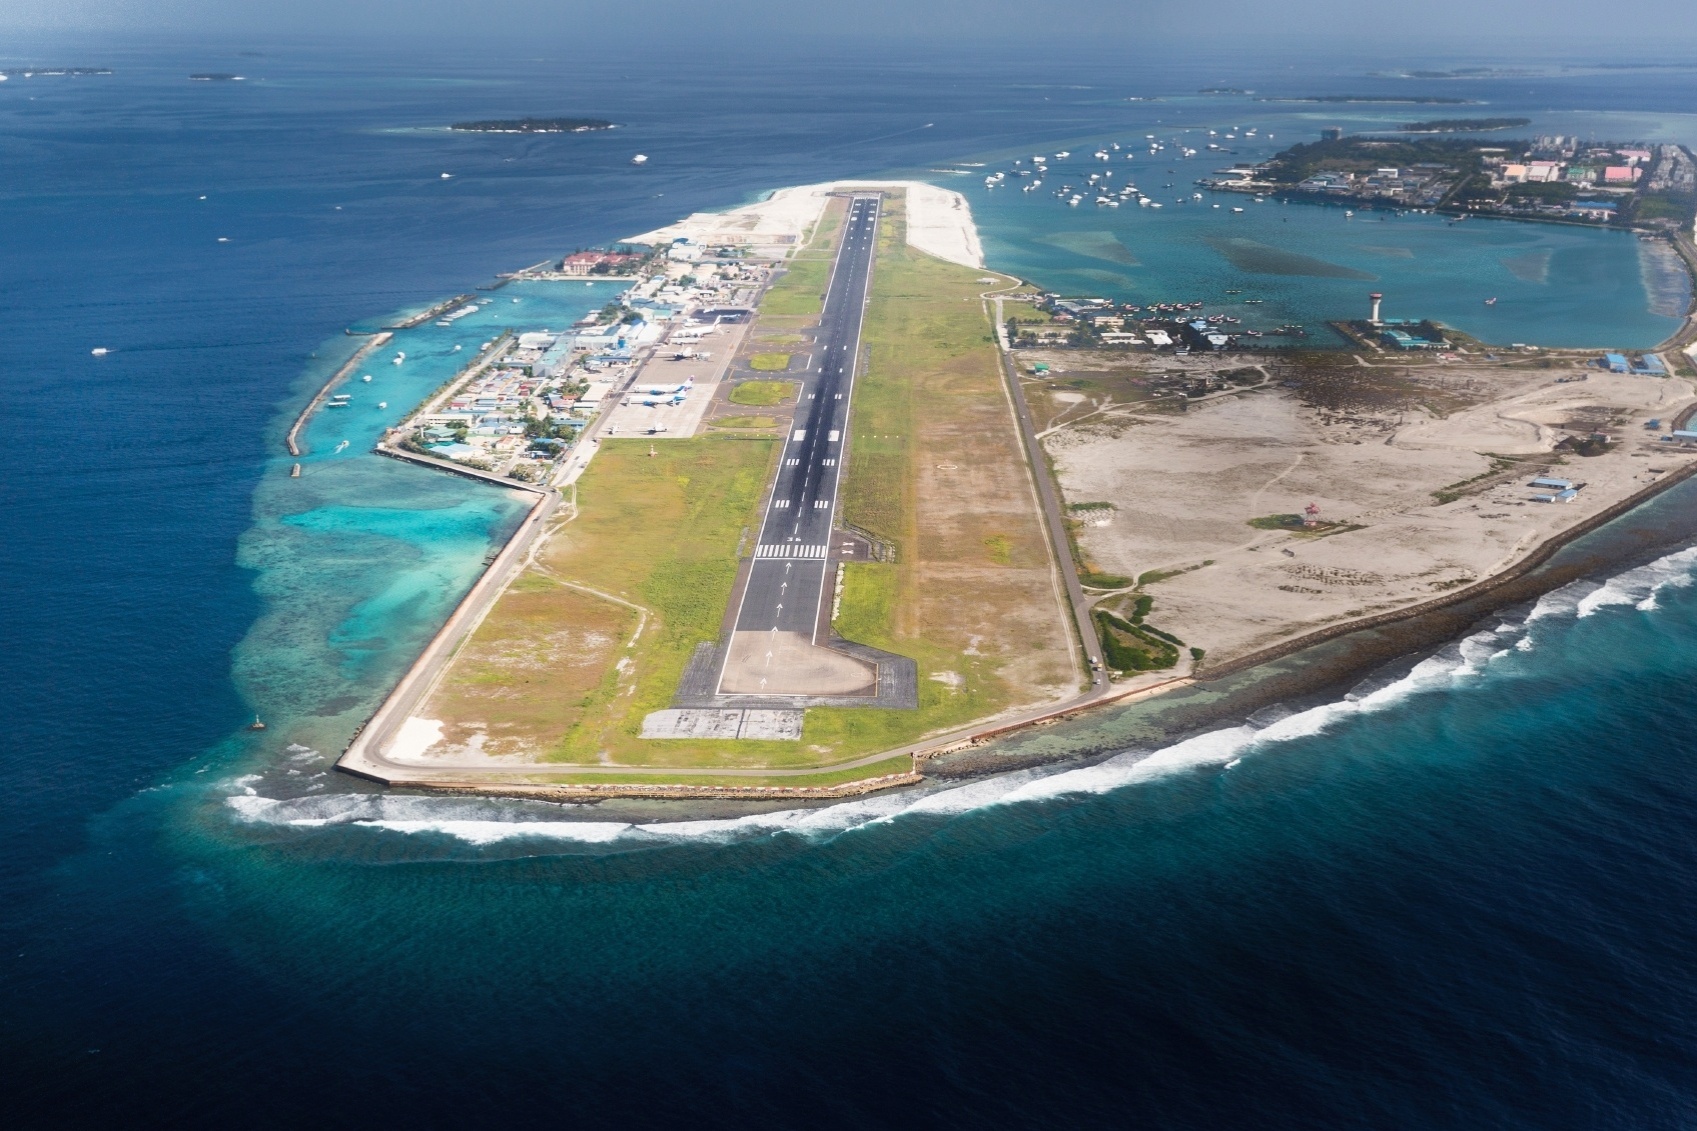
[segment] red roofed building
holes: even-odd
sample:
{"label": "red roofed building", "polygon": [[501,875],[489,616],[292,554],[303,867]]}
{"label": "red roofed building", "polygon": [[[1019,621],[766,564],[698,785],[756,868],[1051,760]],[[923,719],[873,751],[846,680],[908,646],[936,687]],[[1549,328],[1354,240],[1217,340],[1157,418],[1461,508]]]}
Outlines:
{"label": "red roofed building", "polygon": [[640,262],[643,256],[639,254],[592,250],[576,252],[564,258],[560,269],[562,274],[573,276],[601,275],[619,272]]}

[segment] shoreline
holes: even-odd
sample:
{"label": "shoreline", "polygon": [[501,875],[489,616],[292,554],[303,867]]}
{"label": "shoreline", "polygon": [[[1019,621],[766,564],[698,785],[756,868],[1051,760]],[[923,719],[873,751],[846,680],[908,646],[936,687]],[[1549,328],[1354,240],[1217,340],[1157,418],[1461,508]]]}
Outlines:
{"label": "shoreline", "polygon": [[[377,453],[539,495],[535,506],[374,714],[357,731],[335,768],[388,786],[485,795],[588,801],[608,799],[792,801],[829,800],[928,781],[923,769],[947,770],[950,757],[968,754],[1009,735],[1079,717],[1101,708],[1229,679],[1348,635],[1405,624],[1485,599],[1488,606],[1469,613],[1469,621],[1526,598],[1525,593],[1501,594],[1503,601],[1492,603],[1492,597],[1547,564],[1560,550],[1697,474],[1697,463],[1683,467],[1535,546],[1525,557],[1467,587],[1416,604],[1311,630],[1200,672],[1181,673],[1133,686],[1100,685],[1073,699],[990,718],[921,741],[828,766],[792,769],[662,768],[530,764],[468,768],[417,769],[431,777],[400,776],[367,755],[410,708],[423,700],[445,669],[447,662],[516,574],[515,566],[534,542],[544,519],[560,502],[558,492],[506,480],[392,449],[380,442]],[[468,779],[466,774],[509,774],[540,778],[548,775],[668,773],[681,777],[787,777],[820,776],[905,756],[911,758],[911,770],[839,784],[811,786],[752,786],[583,782],[506,782]],[[364,349],[338,373],[302,415],[301,422],[334,383],[358,362]],[[1358,673],[1394,657],[1374,656],[1369,664],[1345,664]],[[1087,660],[1092,654],[1093,632],[1077,641]],[[1680,333],[1697,332],[1697,312],[1692,312]],[[1015,416],[1022,442],[1030,442],[1027,422]],[[1012,357],[997,339],[1004,368]],[[1411,644],[1397,653],[1405,656],[1423,645]],[[1031,469],[1041,483],[1046,466]],[[792,194],[825,186],[798,186]],[[1071,565],[1070,546],[1061,557]],[[1069,755],[1038,760],[1055,763]]]}

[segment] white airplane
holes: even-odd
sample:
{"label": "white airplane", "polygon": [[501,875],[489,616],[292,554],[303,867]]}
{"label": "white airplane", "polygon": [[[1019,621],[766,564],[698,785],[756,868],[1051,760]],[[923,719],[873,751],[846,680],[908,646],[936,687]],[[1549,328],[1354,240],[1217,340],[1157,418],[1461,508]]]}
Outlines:
{"label": "white airplane", "polygon": [[673,386],[652,385],[641,388],[639,392],[650,395],[676,394],[686,394],[693,389],[693,377],[688,377],[683,383]]}

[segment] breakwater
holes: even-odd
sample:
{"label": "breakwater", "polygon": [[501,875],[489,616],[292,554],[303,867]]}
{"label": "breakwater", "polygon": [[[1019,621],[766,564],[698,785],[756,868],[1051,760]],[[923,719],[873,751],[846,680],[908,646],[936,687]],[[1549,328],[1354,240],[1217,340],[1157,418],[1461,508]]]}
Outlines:
{"label": "breakwater", "polygon": [[393,337],[392,333],[384,331],[375,335],[357,350],[354,355],[329,378],[297,416],[286,435],[285,442],[289,455],[299,457],[302,453],[298,441],[301,430],[328,396],[333,388],[347,378],[371,353],[387,344]]}

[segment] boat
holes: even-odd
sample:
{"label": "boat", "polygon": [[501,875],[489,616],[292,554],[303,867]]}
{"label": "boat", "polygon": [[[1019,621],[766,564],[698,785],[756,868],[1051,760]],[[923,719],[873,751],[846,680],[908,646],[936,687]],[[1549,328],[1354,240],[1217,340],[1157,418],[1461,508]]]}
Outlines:
{"label": "boat", "polygon": [[371,375],[367,374],[362,376],[361,380],[365,383],[370,383],[372,379]]}
{"label": "boat", "polygon": [[1493,306],[1497,301],[1497,297],[1492,297],[1484,300],[1484,305],[1489,306]]}
{"label": "boat", "polygon": [[344,450],[349,446],[349,440],[342,440],[334,450],[333,454],[338,454]]}
{"label": "boat", "polygon": [[634,165],[641,165],[646,163],[648,159],[646,155],[638,153],[632,157],[631,162]]}
{"label": "boat", "polygon": [[299,478],[301,473],[301,464],[297,462],[292,465],[290,476],[292,478]]}
{"label": "boat", "polygon": [[1053,155],[1056,160],[1070,158],[1070,151],[1058,151]]}
{"label": "boat", "polygon": [[96,347],[91,350],[92,356],[99,357],[105,356],[111,351],[105,347]]}
{"label": "boat", "polygon": [[463,348],[461,344],[456,343],[452,348],[451,352],[459,352]]}
{"label": "boat", "polygon": [[1352,218],[1355,214],[1353,210],[1346,209],[1344,214],[1346,218]]}
{"label": "boat", "polygon": [[254,721],[248,728],[249,730],[258,731],[266,729],[266,726],[256,713]]}
{"label": "boat", "polygon": [[440,174],[440,179],[451,179],[453,175],[450,173],[444,172]]}
{"label": "boat", "polygon": [[1241,207],[1234,207],[1230,210],[1234,213],[1243,213],[1244,209]]}
{"label": "boat", "polygon": [[380,409],[386,409],[388,406],[386,401],[380,401],[377,407]]}

